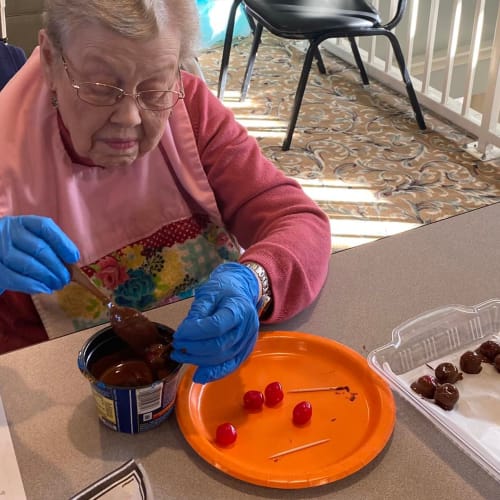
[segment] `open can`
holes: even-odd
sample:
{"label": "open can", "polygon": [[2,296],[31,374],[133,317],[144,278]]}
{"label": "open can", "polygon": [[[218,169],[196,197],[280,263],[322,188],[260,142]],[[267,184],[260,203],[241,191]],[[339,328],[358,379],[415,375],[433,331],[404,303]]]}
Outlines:
{"label": "open can", "polygon": [[[133,434],[149,430],[156,427],[168,418],[174,407],[181,364],[172,361],[168,375],[150,384],[137,387],[126,387],[109,385],[96,378],[93,372],[93,367],[104,358],[113,356],[128,349],[127,344],[113,332],[111,325],[99,331],[89,338],[80,351],[78,357],[78,367],[83,374],[90,382],[97,409],[99,419],[106,426],[116,431]],[[155,323],[161,335],[167,337],[174,333],[172,329],[163,325]]]}

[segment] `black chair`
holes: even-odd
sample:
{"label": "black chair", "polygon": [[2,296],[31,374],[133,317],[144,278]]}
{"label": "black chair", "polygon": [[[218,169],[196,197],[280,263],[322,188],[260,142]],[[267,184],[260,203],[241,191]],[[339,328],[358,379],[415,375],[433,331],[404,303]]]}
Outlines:
{"label": "black chair", "polygon": [[394,18],[382,25],[381,15],[368,0],[234,0],[229,15],[220,68],[218,88],[218,98],[223,99],[227,76],[236,12],[241,3],[248,17],[253,20],[253,41],[241,90],[241,100],[245,99],[252,73],[256,55],[261,39],[263,27],[275,35],[285,39],[308,40],[309,44],[305,57],[285,140],[282,147],[286,152],[290,147],[293,135],[313,59],[317,58],[318,68],[321,73],[326,73],[318,46],[326,39],[343,37],[349,39],[352,51],[364,84],[370,83],[354,37],[361,36],[373,36],[382,35],[388,38],[394,51],[419,128],[423,130],[426,126],[422,112],[416,96],[400,45],[395,34],[391,31],[400,21],[406,8],[407,0],[399,0]]}

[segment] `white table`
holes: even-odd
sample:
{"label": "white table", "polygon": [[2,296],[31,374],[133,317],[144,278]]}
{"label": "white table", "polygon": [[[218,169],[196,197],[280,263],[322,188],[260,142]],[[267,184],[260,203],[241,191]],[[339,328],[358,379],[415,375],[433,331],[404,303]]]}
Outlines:
{"label": "white table", "polygon": [[[198,457],[185,441],[173,417],[153,431],[137,435],[125,435],[111,431],[98,422],[89,384],[79,372],[76,361],[79,349],[94,330],[89,330],[0,356],[0,389],[28,499],[67,498],[132,457],[141,461],[150,477],[157,498],[245,498],[258,496],[272,498],[399,499],[457,499],[498,498],[499,485],[408,403],[396,395],[397,421],[393,436],[381,454],[361,471],[336,483],[306,490],[272,490],[248,484],[225,475]],[[393,328],[405,320],[429,309],[449,304],[473,305],[492,297],[500,297],[500,203],[335,254],[331,258],[329,278],[317,302],[293,320],[266,329],[303,331],[334,338],[366,356],[372,349],[388,342]],[[187,312],[189,300],[151,312],[150,317],[175,327]]]}

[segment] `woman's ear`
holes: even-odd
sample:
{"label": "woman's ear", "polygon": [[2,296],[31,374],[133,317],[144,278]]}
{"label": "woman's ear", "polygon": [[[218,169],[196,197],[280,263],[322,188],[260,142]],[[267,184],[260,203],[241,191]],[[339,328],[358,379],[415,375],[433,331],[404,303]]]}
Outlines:
{"label": "woman's ear", "polygon": [[57,52],[47,34],[45,30],[41,29],[38,36],[38,41],[40,48],[40,58],[42,71],[47,84],[51,90],[55,90],[55,77],[57,65],[57,59],[56,54]]}

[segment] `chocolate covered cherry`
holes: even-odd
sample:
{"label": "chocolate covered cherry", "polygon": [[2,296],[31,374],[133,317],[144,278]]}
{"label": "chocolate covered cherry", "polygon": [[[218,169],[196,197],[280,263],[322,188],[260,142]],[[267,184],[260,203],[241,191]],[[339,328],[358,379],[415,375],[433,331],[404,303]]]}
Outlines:
{"label": "chocolate covered cherry", "polygon": [[451,411],[459,398],[459,392],[457,388],[453,384],[449,383],[445,383],[437,386],[434,397],[435,403],[442,408],[447,411]]}
{"label": "chocolate covered cherry", "polygon": [[472,351],[465,351],[460,358],[460,369],[464,372],[468,374],[478,374],[482,369],[482,356],[478,352]]}
{"label": "chocolate covered cherry", "polygon": [[463,378],[462,373],[460,373],[455,365],[451,363],[447,362],[443,362],[438,365],[435,370],[435,375],[438,382],[442,384],[446,383],[450,383],[452,384]]}
{"label": "chocolate covered cherry", "polygon": [[426,398],[432,399],[434,396],[436,388],[436,382],[435,378],[429,375],[425,375],[418,378],[417,381],[411,384],[411,388],[412,390]]}
{"label": "chocolate covered cherry", "polygon": [[493,363],[495,358],[500,352],[500,344],[494,341],[490,340],[482,343],[478,349],[479,353],[485,357],[488,362]]}
{"label": "chocolate covered cherry", "polygon": [[495,357],[494,361],[494,365],[497,371],[500,372],[500,354],[499,354]]}

